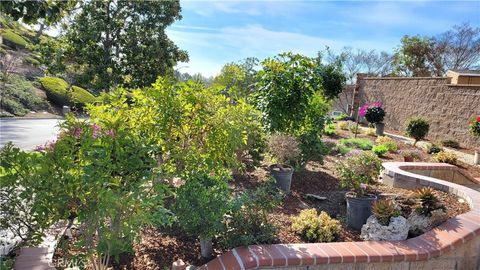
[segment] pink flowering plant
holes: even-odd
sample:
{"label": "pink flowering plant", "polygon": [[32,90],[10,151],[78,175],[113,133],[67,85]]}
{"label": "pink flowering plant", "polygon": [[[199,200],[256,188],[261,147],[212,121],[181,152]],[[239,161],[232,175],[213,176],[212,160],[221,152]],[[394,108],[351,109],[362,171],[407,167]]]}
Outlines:
{"label": "pink flowering plant", "polygon": [[359,110],[359,114],[361,117],[365,117],[366,120],[370,123],[379,123],[383,122],[385,115],[385,111],[382,102],[376,101],[378,102],[368,103],[363,105]]}

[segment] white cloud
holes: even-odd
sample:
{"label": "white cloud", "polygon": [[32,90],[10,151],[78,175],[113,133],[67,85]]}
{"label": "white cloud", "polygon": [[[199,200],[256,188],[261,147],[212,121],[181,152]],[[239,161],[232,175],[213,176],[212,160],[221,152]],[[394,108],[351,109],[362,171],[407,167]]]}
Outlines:
{"label": "white cloud", "polygon": [[[194,31],[199,29],[183,26],[181,29],[173,27],[167,30],[168,35],[179,47],[188,51],[190,56],[190,61],[184,70],[193,73],[199,72],[208,76],[215,75],[220,69],[223,64],[232,61],[237,61],[247,57],[253,56],[261,59],[267,57],[273,56],[282,52],[290,51],[311,56],[315,56],[319,50],[321,50],[328,46],[334,50],[338,50],[345,46],[352,46],[352,40],[347,40],[331,39],[291,32],[269,30],[259,25],[247,25],[242,27],[228,27],[217,29],[208,28],[208,31]],[[386,50],[391,49],[391,41],[385,40],[380,41],[362,40],[357,40],[353,43],[355,47],[371,48],[382,50]]]}

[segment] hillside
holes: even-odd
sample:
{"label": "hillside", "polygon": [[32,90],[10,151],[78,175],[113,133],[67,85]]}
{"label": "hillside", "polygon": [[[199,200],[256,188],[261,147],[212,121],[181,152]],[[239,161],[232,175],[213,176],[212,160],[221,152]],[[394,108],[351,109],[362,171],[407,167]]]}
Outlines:
{"label": "hillside", "polygon": [[[71,85],[61,78],[51,77],[45,77],[45,67],[42,63],[42,59],[39,53],[39,46],[35,40],[35,32],[28,29],[19,23],[8,18],[0,15],[0,66],[1,70],[0,77],[1,96],[0,105],[0,117],[59,117],[61,114],[62,106],[66,105],[81,110],[84,104],[96,101],[95,97],[83,88]],[[44,41],[54,38],[43,34],[38,39]],[[51,81],[60,82],[61,87],[52,86]],[[62,98],[57,97],[62,94]]]}

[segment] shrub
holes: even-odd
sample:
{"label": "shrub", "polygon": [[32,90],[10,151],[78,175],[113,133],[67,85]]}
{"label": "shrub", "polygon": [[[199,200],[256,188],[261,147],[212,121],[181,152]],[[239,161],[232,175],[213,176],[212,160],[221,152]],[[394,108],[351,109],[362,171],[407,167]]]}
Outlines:
{"label": "shrub", "polygon": [[343,113],[342,114],[334,118],[336,119],[334,120],[341,121],[348,119],[349,117],[347,114]]}
{"label": "shrub", "polygon": [[407,123],[406,130],[406,135],[415,139],[414,146],[420,140],[424,139],[428,133],[430,125],[429,124],[425,119],[419,118],[410,118]]}
{"label": "shrub", "polygon": [[387,148],[389,152],[395,152],[398,150],[398,146],[396,142],[392,138],[385,136],[381,136],[377,138],[375,142],[380,145],[385,145]]}
{"label": "shrub", "polygon": [[25,47],[29,44],[27,40],[10,29],[7,29],[2,31],[2,35],[4,42],[14,46],[15,47],[25,48]]}
{"label": "shrub", "polygon": [[389,150],[388,146],[384,145],[385,144],[381,144],[373,147],[372,150],[378,157],[383,157]]}
{"label": "shrub", "polygon": [[62,106],[65,105],[69,105],[70,103],[68,84],[67,82],[60,78],[54,77],[44,77],[39,80],[43,88],[46,92],[48,98],[58,105]]}
{"label": "shrub", "polygon": [[376,130],[373,128],[370,127],[365,130],[365,134],[369,136],[375,136],[376,134]]}
{"label": "shrub", "polygon": [[331,124],[326,125],[323,133],[328,136],[334,136],[338,133],[336,131],[336,127],[333,123]]}
{"label": "shrub", "polygon": [[8,98],[3,98],[3,100],[1,104],[1,108],[6,111],[16,116],[22,116],[26,115],[29,111],[29,110],[25,108],[22,104],[18,102],[14,99]]}
{"label": "shrub", "polygon": [[342,156],[344,156],[351,152],[352,150],[352,148],[347,147],[341,144],[337,144],[332,148],[332,152],[338,154]]}
{"label": "shrub", "polygon": [[432,143],[427,146],[427,150],[426,148],[428,154],[435,154],[440,152],[444,150],[443,149],[442,147]]}
{"label": "shrub", "polygon": [[71,103],[75,104],[79,104],[82,108],[85,104],[89,103],[93,103],[96,101],[96,97],[86,90],[80,87],[76,86],[72,86],[71,89]]}
{"label": "shrub", "polygon": [[36,67],[40,66],[40,62],[36,59],[30,56],[26,57],[25,57],[23,61],[24,63],[29,64]]}
{"label": "shrub", "polygon": [[295,164],[298,160],[301,154],[301,151],[299,147],[299,144],[295,137],[284,133],[277,133],[270,136],[267,143],[268,150],[276,160],[277,164]]}
{"label": "shrub", "polygon": [[440,151],[432,156],[435,161],[442,163],[448,163],[454,165],[458,164],[457,163],[457,160],[458,158],[456,154],[449,152],[444,151]]}
{"label": "shrub", "polygon": [[472,117],[469,124],[469,128],[471,133],[476,137],[480,137],[480,116],[475,116],[477,117]]}
{"label": "shrub", "polygon": [[460,143],[459,145],[458,141],[451,139],[447,139],[449,140],[444,140],[441,142],[442,146],[447,147],[456,148],[460,148]]}
{"label": "shrub", "polygon": [[373,102],[375,103],[366,104],[362,106],[359,110],[359,115],[363,117],[370,123],[379,123],[383,122],[385,114],[385,111],[381,102]]}
{"label": "shrub", "polygon": [[352,138],[348,139],[342,139],[341,138],[340,143],[348,147],[352,147],[357,148],[363,150],[370,150],[373,148],[373,144],[372,143],[369,139],[357,138]]}
{"label": "shrub", "polygon": [[340,229],[340,222],[337,220],[330,217],[327,213],[323,211],[318,215],[316,209],[312,208],[313,209],[308,209],[302,210],[298,216],[292,219],[292,227],[296,233],[298,233],[305,241],[312,242],[330,242],[334,240]]}
{"label": "shrub", "polygon": [[349,125],[348,126],[349,131],[352,133],[357,134],[358,131],[358,127],[357,123],[352,121],[348,121]]}
{"label": "shrub", "polygon": [[202,238],[210,238],[222,230],[223,226],[223,218],[229,207],[229,191],[227,181],[224,177],[204,175],[193,175],[186,179],[186,183],[179,188],[177,192],[177,196],[173,206],[173,210],[180,224],[188,234]]}
{"label": "shrub", "polygon": [[338,123],[338,127],[342,130],[349,130],[349,123],[352,121],[343,121]]}
{"label": "shrub", "polygon": [[446,210],[445,206],[442,205],[439,200],[435,194],[433,189],[429,187],[426,187],[419,189],[415,192],[413,196],[418,200],[418,205],[415,210],[418,213],[425,216],[430,216],[432,211],[440,209],[445,210]]}
{"label": "shrub", "polygon": [[[2,93],[4,102],[10,102],[11,104],[15,103],[19,110],[27,112],[31,110],[35,111],[45,109],[47,109],[49,106],[48,102],[42,98],[36,95],[33,84],[22,77],[13,73],[9,78],[9,83],[5,85],[5,89]],[[18,114],[5,108],[5,109],[11,113],[18,115]]]}
{"label": "shrub", "polygon": [[345,159],[338,162],[336,168],[337,173],[339,176],[340,183],[342,187],[349,188],[353,189],[357,194],[357,196],[363,196],[363,189],[361,188],[361,184],[370,184],[378,178],[382,165],[382,161],[372,152],[361,152],[348,157]]}
{"label": "shrub", "polygon": [[226,230],[224,234],[221,238],[227,248],[232,248],[240,246],[246,246],[256,244],[269,244],[274,242],[276,233],[276,227],[268,221],[268,214],[272,212],[281,202],[282,194],[276,186],[274,181],[268,181],[259,187],[253,190],[248,190],[237,196],[232,205],[232,207],[226,215]]}
{"label": "shrub", "polygon": [[395,208],[395,204],[392,200],[388,200],[384,199],[383,200],[379,200],[375,202],[372,206],[372,212],[375,217],[376,217],[380,224],[384,226],[388,226],[392,217],[395,217],[400,216],[401,212]]}
{"label": "shrub", "polygon": [[411,157],[415,159],[419,159],[420,157],[420,151],[416,150],[403,150],[399,153],[404,157]]}

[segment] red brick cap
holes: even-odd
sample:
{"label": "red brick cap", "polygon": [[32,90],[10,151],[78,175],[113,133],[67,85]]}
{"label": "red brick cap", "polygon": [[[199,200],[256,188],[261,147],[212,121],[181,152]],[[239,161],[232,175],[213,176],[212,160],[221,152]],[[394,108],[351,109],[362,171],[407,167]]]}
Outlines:
{"label": "red brick cap", "polygon": [[341,263],[370,262],[394,262],[427,260],[454,249],[466,242],[476,237],[480,237],[480,192],[454,183],[416,174],[406,171],[415,169],[420,170],[438,169],[447,170],[459,170],[454,165],[435,163],[415,163],[389,162],[383,164],[387,173],[400,174],[405,177],[406,181],[414,181],[420,186],[431,186],[438,189],[445,190],[463,197],[470,205],[470,211],[450,219],[434,229],[420,236],[402,241],[375,241],[296,244],[256,245],[245,247],[238,247],[218,257],[200,268],[209,270],[252,269],[261,268],[306,266],[311,265]]}

